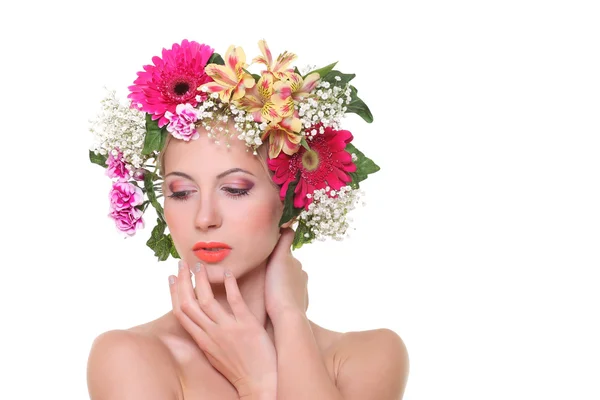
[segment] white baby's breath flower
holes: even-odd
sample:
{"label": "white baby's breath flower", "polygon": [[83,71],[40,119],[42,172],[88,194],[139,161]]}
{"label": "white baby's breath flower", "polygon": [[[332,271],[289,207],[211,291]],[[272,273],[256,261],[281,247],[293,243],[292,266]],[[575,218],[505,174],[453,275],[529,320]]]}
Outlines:
{"label": "white baby's breath flower", "polygon": [[129,106],[120,103],[116,96],[115,91],[109,91],[107,96],[101,102],[101,111],[95,120],[91,120],[91,126],[90,131],[93,133],[95,141],[90,150],[102,155],[107,156],[111,152],[118,148],[123,154],[124,159],[129,169],[140,168],[147,157],[141,154],[143,149],[146,130],[145,125],[145,113]]}
{"label": "white baby's breath flower", "polygon": [[[338,83],[334,84],[324,81],[320,81],[310,95],[304,98],[297,103],[298,115],[305,130],[316,124],[321,123],[323,128],[328,127],[338,130],[340,129],[340,121],[345,115],[347,109],[345,105],[351,102],[350,90],[347,85],[340,87]],[[317,134],[313,131],[305,132],[305,135],[309,140]],[[341,78],[335,80],[340,82]]]}
{"label": "white baby's breath flower", "polygon": [[313,194],[307,194],[307,198],[313,198],[313,201],[308,205],[308,210],[304,210],[300,213],[299,218],[312,233],[317,240],[324,240],[328,237],[338,240],[342,240],[349,226],[350,219],[346,217],[349,212],[354,209],[359,202],[362,192],[358,189],[353,189],[349,186],[344,186],[337,191],[331,190],[328,186],[324,189],[315,190]]}

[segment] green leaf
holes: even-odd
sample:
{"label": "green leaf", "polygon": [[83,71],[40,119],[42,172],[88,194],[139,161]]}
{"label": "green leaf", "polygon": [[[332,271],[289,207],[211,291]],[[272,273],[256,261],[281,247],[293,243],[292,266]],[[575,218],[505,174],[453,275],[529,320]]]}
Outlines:
{"label": "green leaf", "polygon": [[[312,242],[315,238],[313,232],[300,220],[296,229],[294,239],[292,245],[293,250],[298,249],[304,244],[307,244]],[[305,233],[309,235],[308,237],[305,237]]]}
{"label": "green leaf", "polygon": [[[323,80],[328,82],[337,86],[344,86],[352,80],[357,75],[355,74],[344,74],[339,71],[335,70],[332,70],[326,74],[322,79]],[[340,77],[339,81],[335,79],[336,76]]]}
{"label": "green leaf", "polygon": [[302,136],[301,141],[301,145],[307,150],[311,150],[304,136]]}
{"label": "green leaf", "polygon": [[242,67],[243,71],[252,76],[256,83],[259,79],[260,81],[261,76],[260,75],[251,73],[250,71]]}
{"label": "green leaf", "polygon": [[371,123],[373,122],[373,116],[366,104],[357,96],[357,90],[354,86],[350,86],[351,92],[351,102],[347,106],[347,112],[355,113],[362,117],[366,122]]}
{"label": "green leaf", "polygon": [[95,154],[94,152],[90,150],[89,153],[89,158],[91,162],[99,165],[104,167],[105,168],[107,167],[106,163],[107,157],[103,155],[99,154]]}
{"label": "green leaf", "polygon": [[210,64],[214,64],[223,65],[225,64],[223,59],[218,53],[214,52],[209,59],[207,63],[207,65]]}
{"label": "green leaf", "polygon": [[161,205],[158,201],[154,189],[154,179],[156,175],[152,173],[147,173],[144,178],[144,188],[147,196],[150,202],[155,209],[160,219],[164,222],[164,211]]}
{"label": "green leaf", "polygon": [[144,141],[144,146],[141,154],[150,155],[155,151],[159,152],[163,149],[166,139],[167,132],[166,127],[160,128],[159,129],[157,120],[152,120],[152,115],[147,113],[146,116],[146,135]]}
{"label": "green leaf", "polygon": [[170,234],[167,235],[167,236],[171,244],[171,246],[170,253],[173,258],[177,259],[181,258],[176,249],[174,243]]}
{"label": "green leaf", "polygon": [[152,231],[150,239],[146,242],[147,246],[151,248],[154,252],[155,256],[157,256],[159,261],[165,261],[171,253],[172,241],[169,236],[164,234],[165,229],[166,225],[161,219],[157,219],[157,224]]}
{"label": "green leaf", "polygon": [[294,200],[294,191],[298,183],[299,179],[299,174],[298,174],[295,181],[290,183],[287,190],[284,202],[284,208],[282,216],[279,222],[279,226],[280,226],[288,222],[300,214],[303,208],[296,208],[293,206]]}
{"label": "green leaf", "polygon": [[358,169],[356,171],[350,174],[352,178],[351,187],[355,189],[359,187],[358,183],[366,179],[368,175],[376,172],[380,170],[380,167],[367,157],[354,146],[350,143],[348,143],[345,150],[350,153],[354,153],[357,157],[356,161],[354,163]]}
{"label": "green leaf", "polygon": [[320,78],[324,78],[328,73],[332,71],[337,62],[335,62],[319,69],[314,70],[308,73],[303,76],[303,79],[307,77],[309,75],[315,72],[319,73]]}

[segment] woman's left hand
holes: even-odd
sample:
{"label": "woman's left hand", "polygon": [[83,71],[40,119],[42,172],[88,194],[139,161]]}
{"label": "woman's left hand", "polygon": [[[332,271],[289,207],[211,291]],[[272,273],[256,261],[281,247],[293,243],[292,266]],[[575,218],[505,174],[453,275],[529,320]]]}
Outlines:
{"label": "woman's left hand", "polygon": [[307,289],[308,275],[302,268],[301,262],[292,255],[291,248],[295,233],[293,229],[289,228],[281,228],[281,235],[275,248],[269,257],[266,270],[265,285],[265,306],[271,320],[275,320],[283,313],[288,311],[305,313],[308,307],[308,293]]}

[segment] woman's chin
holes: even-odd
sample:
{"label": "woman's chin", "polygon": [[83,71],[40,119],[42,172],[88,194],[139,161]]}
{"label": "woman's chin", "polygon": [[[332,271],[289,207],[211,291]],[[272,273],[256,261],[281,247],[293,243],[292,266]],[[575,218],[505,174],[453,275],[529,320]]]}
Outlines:
{"label": "woman's chin", "polygon": [[224,277],[225,267],[221,265],[217,264],[211,264],[207,263],[202,266],[205,267],[207,272],[208,280],[211,284],[216,284],[223,283]]}

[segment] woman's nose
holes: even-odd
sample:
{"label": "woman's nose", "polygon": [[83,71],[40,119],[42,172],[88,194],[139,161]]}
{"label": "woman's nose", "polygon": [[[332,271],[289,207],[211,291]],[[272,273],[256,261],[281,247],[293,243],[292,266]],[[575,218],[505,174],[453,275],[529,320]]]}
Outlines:
{"label": "woman's nose", "polygon": [[202,230],[207,230],[211,228],[215,228],[221,226],[222,221],[220,213],[218,208],[217,199],[213,196],[208,196],[206,195],[201,197],[201,201],[195,219],[195,223],[196,227]]}

